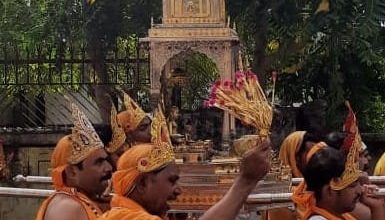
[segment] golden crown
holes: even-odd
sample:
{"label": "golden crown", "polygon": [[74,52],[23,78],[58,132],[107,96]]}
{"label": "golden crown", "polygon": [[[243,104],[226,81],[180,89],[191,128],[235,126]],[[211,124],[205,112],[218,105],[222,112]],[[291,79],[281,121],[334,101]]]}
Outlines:
{"label": "golden crown", "polygon": [[173,151],[171,143],[167,126],[166,119],[160,107],[155,111],[151,126],[151,132],[152,140],[151,140],[154,145],[148,157],[140,159],[137,167],[140,172],[150,172],[161,168],[165,166],[171,162],[175,160],[175,155]]}
{"label": "golden crown", "polygon": [[109,153],[113,153],[119,149],[125,142],[126,140],[126,136],[123,128],[119,122],[117,116],[117,111],[114,105],[112,105],[111,110],[111,123],[112,135],[112,139],[109,143],[106,149]]}
{"label": "golden crown", "polygon": [[344,142],[344,148],[348,150],[348,152],[345,164],[345,169],[341,177],[337,179],[333,179],[330,183],[330,185],[333,190],[340,190],[344,189],[354,182],[358,179],[360,175],[358,157],[359,159],[359,153],[362,143],[360,134],[358,129],[356,117],[348,101],[346,105],[349,111],[344,125],[345,131],[348,135]]}
{"label": "golden crown", "polygon": [[146,114],[142,109],[127,93],[123,92],[124,94],[124,103],[126,110],[125,112],[128,114],[127,122],[125,123],[128,123],[130,127],[130,130],[135,130],[140,123],[146,116]]}
{"label": "golden crown", "polygon": [[71,103],[72,113],[73,118],[74,122],[74,126],[72,130],[71,140],[72,142],[72,151],[68,161],[71,164],[76,164],[82,161],[88,157],[93,151],[105,147],[99,137],[91,123],[84,113],[73,103]]}
{"label": "golden crown", "polygon": [[273,114],[273,110],[268,101],[261,87],[255,74],[250,69],[245,72],[241,69],[240,71],[236,72],[235,76],[236,78],[234,82],[227,80],[223,82],[217,80],[213,86],[212,86],[209,100],[205,101],[205,106],[214,106],[228,112],[230,114],[241,121],[245,124],[250,125],[258,129],[261,136],[267,136],[271,126]]}

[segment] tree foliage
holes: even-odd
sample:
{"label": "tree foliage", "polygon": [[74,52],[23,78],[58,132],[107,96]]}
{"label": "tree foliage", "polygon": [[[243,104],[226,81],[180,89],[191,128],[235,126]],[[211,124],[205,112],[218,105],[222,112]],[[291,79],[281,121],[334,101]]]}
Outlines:
{"label": "tree foliage", "polygon": [[[380,25],[385,16],[385,3],[380,0],[337,0],[323,1],[273,0],[266,4],[269,9],[263,8],[259,11],[257,7],[246,7],[244,6],[261,4],[265,2],[258,0],[245,0],[233,3],[232,12],[242,28],[238,30],[251,52],[258,44],[259,38],[255,38],[253,32],[261,32],[265,33],[263,52],[251,54],[251,60],[266,60],[262,69],[266,72],[273,68],[280,72],[277,88],[282,105],[291,105],[295,103],[305,103],[318,98],[326,99],[329,104],[329,122],[331,127],[339,128],[345,115],[343,101],[347,99],[351,101],[358,114],[362,127],[368,131],[382,131],[380,124],[385,124],[381,110],[385,98],[384,87],[385,62],[384,55],[384,30]],[[255,28],[256,23],[267,24],[267,31]],[[330,2],[329,7],[325,7],[324,2]]]}

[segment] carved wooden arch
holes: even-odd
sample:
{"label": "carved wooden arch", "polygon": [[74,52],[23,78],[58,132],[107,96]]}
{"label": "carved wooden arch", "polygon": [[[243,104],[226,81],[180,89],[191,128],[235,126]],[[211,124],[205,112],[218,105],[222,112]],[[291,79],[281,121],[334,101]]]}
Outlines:
{"label": "carved wooden arch", "polygon": [[224,73],[226,68],[225,67],[226,63],[224,59],[227,52],[228,53],[232,53],[232,45],[230,41],[211,41],[177,42],[170,42],[154,43],[151,48],[152,77],[151,77],[153,89],[158,89],[160,85],[158,84],[161,74],[162,70],[169,60],[180,54],[192,52],[204,54],[215,63],[217,67],[220,74]]}

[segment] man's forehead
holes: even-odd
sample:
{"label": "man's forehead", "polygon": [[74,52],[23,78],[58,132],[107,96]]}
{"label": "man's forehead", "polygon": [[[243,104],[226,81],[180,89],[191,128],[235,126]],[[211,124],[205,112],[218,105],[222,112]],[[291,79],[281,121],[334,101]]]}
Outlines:
{"label": "man's forehead", "polygon": [[180,172],[178,166],[174,163],[172,163],[168,165],[163,171],[170,175],[179,175]]}

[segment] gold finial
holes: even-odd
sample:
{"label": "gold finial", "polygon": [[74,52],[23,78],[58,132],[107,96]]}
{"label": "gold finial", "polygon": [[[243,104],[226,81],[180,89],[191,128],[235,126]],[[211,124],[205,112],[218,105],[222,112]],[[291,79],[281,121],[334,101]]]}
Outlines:
{"label": "gold finial", "polygon": [[349,133],[348,134],[344,141],[344,149],[349,151],[348,152],[345,164],[345,169],[341,177],[337,179],[333,179],[330,183],[331,188],[334,190],[340,190],[344,189],[354,182],[358,179],[360,175],[358,157],[359,159],[359,153],[362,143],[361,138],[357,124],[356,117],[351,107],[349,102],[345,102],[346,105],[349,111],[346,119],[344,125],[345,132]]}
{"label": "gold finial", "polygon": [[126,140],[126,136],[123,128],[119,122],[117,116],[117,111],[114,105],[112,103],[111,112],[111,122],[112,136],[112,140],[111,140],[106,148],[106,149],[109,153],[113,153],[119,149],[125,142]]}
{"label": "gold finial", "polygon": [[88,157],[93,151],[105,147],[99,137],[91,123],[84,113],[73,103],[71,103],[72,113],[73,118],[74,122],[74,126],[72,130],[71,140],[72,142],[72,150],[71,155],[68,162],[71,164],[76,164],[82,161]]}
{"label": "gold finial", "polygon": [[151,127],[152,142],[154,146],[150,153],[148,157],[140,159],[137,166],[138,170],[142,172],[150,172],[161,168],[175,160],[175,155],[173,151],[167,127],[166,120],[162,111],[160,107],[155,111]]}

